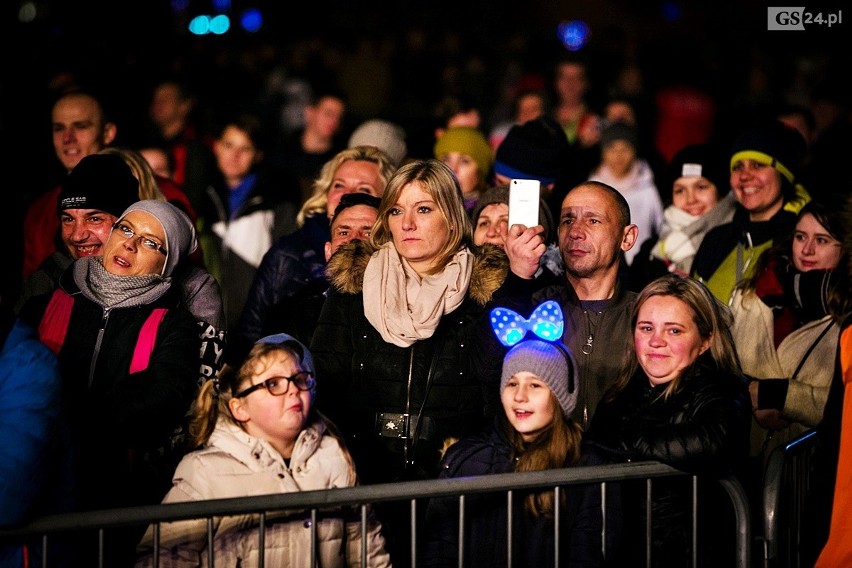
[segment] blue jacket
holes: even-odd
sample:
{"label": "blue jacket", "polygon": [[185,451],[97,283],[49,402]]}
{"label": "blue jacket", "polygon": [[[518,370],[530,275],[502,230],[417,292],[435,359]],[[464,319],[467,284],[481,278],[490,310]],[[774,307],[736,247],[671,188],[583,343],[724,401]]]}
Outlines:
{"label": "blue jacket", "polygon": [[[264,255],[252,282],[236,332],[235,343],[243,341],[250,345],[265,335],[264,330],[272,325],[275,329],[288,331],[301,322],[269,322],[270,314],[273,308],[295,295],[308,284],[317,282],[326,283],[324,247],[326,242],[330,240],[329,221],[325,215],[315,215],[305,219],[304,225],[292,233],[279,238]],[[310,326],[311,333],[316,323],[315,320]]]}
{"label": "blue jacket", "polygon": [[[0,352],[0,430],[3,434],[0,438],[0,527],[10,527],[22,524],[46,514],[72,511],[72,489],[70,446],[62,408],[62,386],[57,358],[38,338],[34,329],[18,320],[7,336]],[[21,546],[0,547],[0,568],[24,566]],[[30,547],[30,565],[39,565],[34,560],[37,556],[37,547]]]}

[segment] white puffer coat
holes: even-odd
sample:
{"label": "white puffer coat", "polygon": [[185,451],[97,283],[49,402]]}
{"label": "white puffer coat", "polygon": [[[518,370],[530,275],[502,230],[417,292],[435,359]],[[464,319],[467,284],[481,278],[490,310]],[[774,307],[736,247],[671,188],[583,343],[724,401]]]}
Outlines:
{"label": "white puffer coat", "polygon": [[[336,438],[328,434],[324,422],[316,421],[305,428],[298,438],[288,467],[281,455],[266,442],[250,435],[228,419],[220,418],[206,446],[185,456],[177,468],[172,487],[162,503],[170,503],[349,487],[355,484],[355,472]],[[310,512],[287,512],[268,514],[265,541],[265,566],[309,567],[311,556],[311,531]],[[320,567],[360,566],[360,526],[358,513],[339,511],[318,513],[317,553]],[[258,515],[246,515],[238,517],[216,517],[213,521],[215,567],[250,567],[258,565]],[[205,519],[161,524],[160,534],[160,567],[207,567],[207,524]],[[367,563],[372,567],[390,566],[379,522],[369,523]],[[152,566],[153,530],[150,526],[138,548],[141,555],[136,567]]]}

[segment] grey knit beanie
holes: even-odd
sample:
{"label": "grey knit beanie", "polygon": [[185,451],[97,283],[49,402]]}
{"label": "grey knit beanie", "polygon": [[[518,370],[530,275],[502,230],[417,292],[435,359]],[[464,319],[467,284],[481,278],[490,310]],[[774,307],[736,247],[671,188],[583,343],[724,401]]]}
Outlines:
{"label": "grey knit beanie", "polygon": [[141,200],[131,205],[120,215],[121,220],[130,212],[136,210],[147,212],[156,218],[161,224],[165,232],[167,254],[162,276],[170,276],[181,261],[185,261],[196,249],[198,244],[195,228],[191,220],[182,210],[168,202],[148,199],[150,200]]}
{"label": "grey knit beanie", "polygon": [[541,379],[551,389],[558,399],[566,417],[570,416],[577,403],[578,389],[577,365],[572,354],[566,347],[538,339],[533,339],[519,342],[504,355],[500,391],[501,395],[506,387],[508,380],[516,374],[524,371],[532,373]]}
{"label": "grey knit beanie", "polygon": [[348,141],[348,148],[365,145],[377,147],[387,153],[397,167],[401,165],[408,153],[407,145],[405,140],[406,134],[403,128],[396,124],[385,120],[373,119],[364,122],[353,131]]}

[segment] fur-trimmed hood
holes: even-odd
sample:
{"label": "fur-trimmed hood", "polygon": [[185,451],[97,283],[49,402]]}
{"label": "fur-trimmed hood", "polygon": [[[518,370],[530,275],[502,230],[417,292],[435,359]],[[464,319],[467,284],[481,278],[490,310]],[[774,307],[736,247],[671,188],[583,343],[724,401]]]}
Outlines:
{"label": "fur-trimmed hood", "polygon": [[[331,287],[341,292],[354,294],[362,292],[364,274],[369,260],[376,249],[371,244],[355,240],[340,247],[329,260],[326,272]],[[494,291],[503,283],[509,268],[508,258],[503,250],[495,245],[487,244],[480,247],[472,247],[475,258],[468,296],[483,307],[490,299]]]}

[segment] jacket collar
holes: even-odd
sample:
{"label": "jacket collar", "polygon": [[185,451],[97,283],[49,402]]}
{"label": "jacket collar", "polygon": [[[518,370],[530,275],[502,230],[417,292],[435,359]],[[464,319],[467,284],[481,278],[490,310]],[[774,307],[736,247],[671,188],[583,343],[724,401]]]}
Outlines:
{"label": "jacket collar", "polygon": [[[363,279],[367,264],[375,249],[370,244],[359,241],[353,241],[342,246],[337,250],[328,263],[327,274],[331,286],[341,292],[352,294],[362,293],[363,287]],[[475,258],[474,267],[468,292],[468,296],[482,307],[490,300],[493,293],[502,283],[508,272],[508,258],[503,250],[494,245],[472,248]]]}

